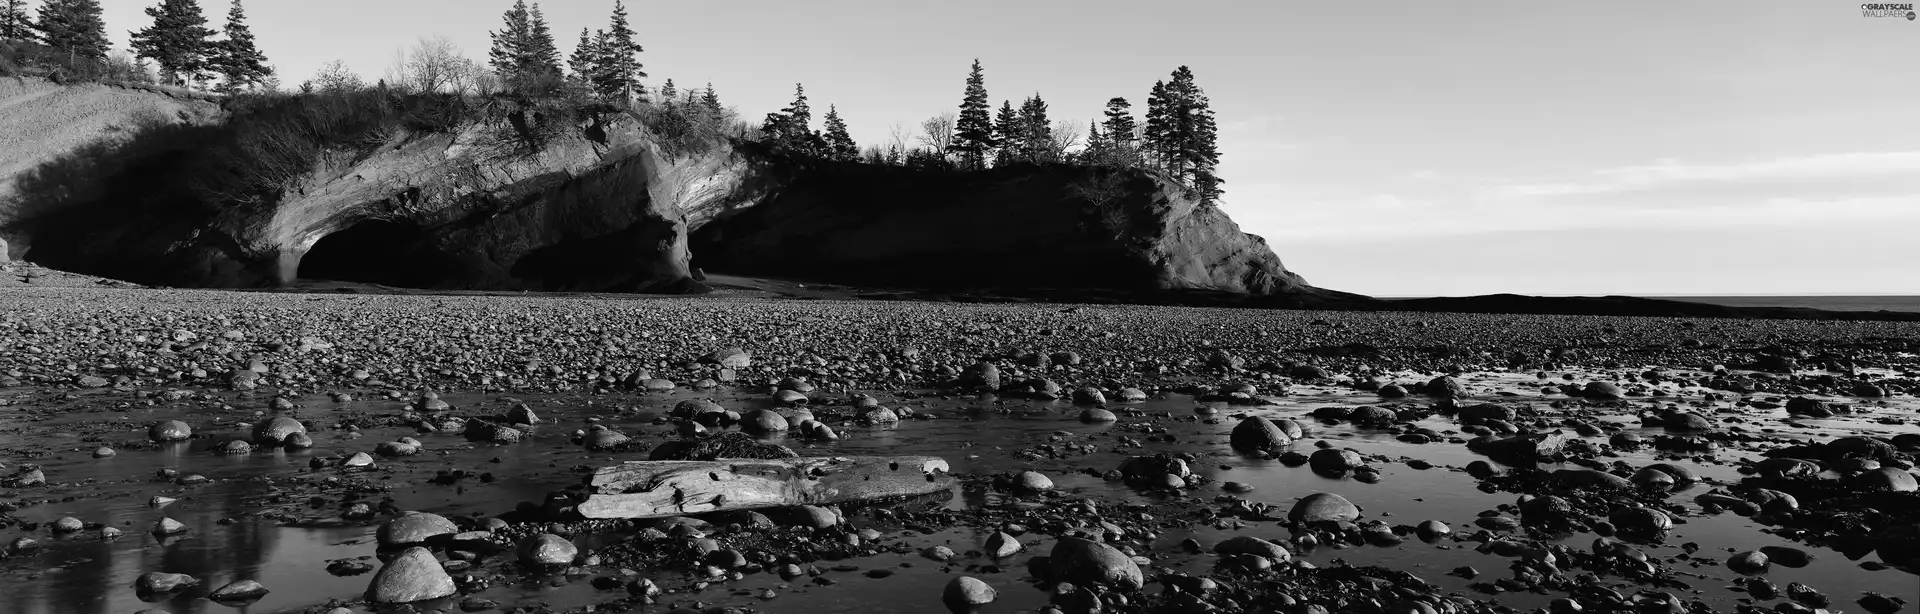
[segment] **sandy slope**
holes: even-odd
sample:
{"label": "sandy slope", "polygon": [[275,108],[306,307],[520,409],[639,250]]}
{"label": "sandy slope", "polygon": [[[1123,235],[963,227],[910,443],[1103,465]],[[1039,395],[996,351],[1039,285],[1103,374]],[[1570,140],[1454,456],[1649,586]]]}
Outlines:
{"label": "sandy slope", "polygon": [[11,196],[15,176],[49,159],[104,138],[119,138],[142,121],[209,121],[221,114],[218,105],[210,102],[125,87],[99,84],[57,85],[41,78],[0,77],[0,201]]}

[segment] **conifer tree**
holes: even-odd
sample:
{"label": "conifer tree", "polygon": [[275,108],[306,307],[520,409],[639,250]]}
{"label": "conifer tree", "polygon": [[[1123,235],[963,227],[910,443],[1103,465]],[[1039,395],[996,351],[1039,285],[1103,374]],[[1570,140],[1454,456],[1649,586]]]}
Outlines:
{"label": "conifer tree", "polygon": [[995,128],[998,148],[994,163],[994,167],[1002,167],[1016,162],[1023,142],[1024,130],[1017,113],[1009,101],[1003,101],[1003,105],[997,114]]}
{"label": "conifer tree", "polygon": [[1130,111],[1131,105],[1124,97],[1116,97],[1109,100],[1105,113],[1106,118],[1102,125],[1107,139],[1115,146],[1123,147],[1132,145],[1135,129],[1135,121]]}
{"label": "conifer tree", "polygon": [[26,0],[4,0],[0,5],[0,41],[9,40],[31,40],[35,39],[32,21],[28,14],[26,7]]}
{"label": "conifer tree", "polygon": [[531,32],[524,69],[538,84],[561,75],[560,55],[549,25],[545,19],[539,4],[535,3],[529,11]]}
{"label": "conifer tree", "polygon": [[196,0],[162,0],[160,5],[147,8],[145,12],[154,20],[150,27],[131,34],[132,46],[138,56],[154,60],[166,81],[182,84],[197,80],[209,64],[209,59],[216,55],[216,48],[211,39],[213,31],[205,27],[207,21]]}
{"label": "conifer tree", "polygon": [[517,88],[528,67],[527,59],[533,47],[533,26],[531,16],[525,0],[517,0],[503,16],[502,30],[489,32],[492,44],[489,54],[489,63],[494,70],[513,87]]}
{"label": "conifer tree", "polygon": [[50,47],[67,53],[71,56],[103,60],[107,57],[110,45],[107,36],[99,0],[44,0],[38,10],[33,26],[41,33],[40,41]]}
{"label": "conifer tree", "polygon": [[776,148],[793,154],[807,156],[818,156],[825,147],[824,138],[810,129],[811,114],[803,85],[797,83],[795,101],[788,107],[779,112],[769,113],[763,123],[762,129],[767,141]]}
{"label": "conifer tree", "polygon": [[1165,81],[1156,81],[1148,98],[1148,106],[1143,137],[1142,148],[1148,160],[1157,168],[1165,168],[1167,164],[1167,155],[1170,130],[1167,99],[1168,93]]}
{"label": "conifer tree", "polygon": [[1176,162],[1175,166],[1182,171],[1188,186],[1198,194],[1202,203],[1215,203],[1224,192],[1219,186],[1225,182],[1216,175],[1220,157],[1217,146],[1217,124],[1205,92],[1195,82],[1194,75],[1186,65],[1175,70],[1173,84],[1169,89],[1177,92],[1178,106],[1174,109],[1177,138],[1173,152]]}
{"label": "conifer tree", "polygon": [[825,132],[823,138],[827,151],[827,157],[832,160],[848,162],[857,160],[859,153],[858,146],[849,134],[846,124],[838,114],[835,106],[831,105],[824,119]]}
{"label": "conifer tree", "polygon": [[246,22],[241,0],[234,0],[223,28],[225,38],[217,44],[218,52],[213,61],[213,68],[225,78],[222,90],[231,93],[261,84],[274,75],[274,69],[266,64],[267,58],[256,46],[254,36]]}
{"label": "conifer tree", "polygon": [[589,29],[583,27],[575,49],[568,59],[568,67],[576,83],[591,87],[595,80],[598,68],[597,63],[600,53],[596,46],[596,42],[590,35]]}
{"label": "conifer tree", "polygon": [[710,81],[706,86],[702,95],[701,103],[712,116],[717,119],[723,116],[724,109]]}
{"label": "conifer tree", "polygon": [[961,155],[962,169],[977,170],[985,168],[987,152],[995,146],[994,127],[989,114],[990,106],[984,84],[983,69],[977,58],[973,63],[966,87],[963,101],[955,126],[955,137],[948,149]]}
{"label": "conifer tree", "polygon": [[1024,161],[1034,163],[1056,162],[1053,149],[1052,130],[1046,102],[1036,93],[1024,102],[1020,110],[1019,123],[1022,139],[1022,148],[1018,156]]}
{"label": "conifer tree", "polygon": [[647,76],[637,55],[644,50],[636,41],[636,33],[630,26],[627,12],[621,0],[616,0],[609,27],[599,45],[601,56],[598,64],[602,69],[603,77],[597,84],[606,97],[626,101],[632,101],[641,81]]}
{"label": "conifer tree", "polygon": [[675,102],[675,99],[678,95],[678,91],[671,78],[668,78],[661,87],[660,93],[663,103],[670,106]]}

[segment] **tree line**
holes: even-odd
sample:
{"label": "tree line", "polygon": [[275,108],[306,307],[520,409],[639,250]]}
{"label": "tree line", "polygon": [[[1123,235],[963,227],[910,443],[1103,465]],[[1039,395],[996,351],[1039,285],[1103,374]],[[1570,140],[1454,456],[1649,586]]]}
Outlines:
{"label": "tree line", "polygon": [[[154,20],[150,26],[130,33],[131,47],[142,74],[150,70],[145,61],[152,61],[163,83],[213,88],[228,93],[259,88],[275,75],[248,26],[242,0],[233,0],[224,26],[218,33],[210,28],[197,0],[164,0],[144,12]],[[111,49],[99,0],[43,0],[35,15],[28,15],[25,0],[0,0],[0,39],[36,43],[67,57],[67,66],[107,63]]]}
{"label": "tree line", "polygon": [[1062,163],[1157,170],[1187,187],[1205,203],[1215,203],[1224,193],[1218,171],[1217,123],[1209,100],[1188,66],[1181,66],[1150,88],[1144,122],[1136,122],[1129,100],[1118,96],[1108,100],[1102,121],[1089,122],[1083,140],[1077,124],[1049,120],[1049,105],[1037,92],[1016,105],[1005,99],[996,111],[991,106],[980,61],[973,62],[958,110],[922,121],[917,135],[895,125],[889,143],[860,149],[847,134],[845,122],[831,105],[821,130],[810,129],[811,114],[803,85],[797,84],[794,102],[783,110],[767,114],[760,127],[762,142],[792,154],[839,161],[855,161],[933,170],[979,170],[1017,165]]}

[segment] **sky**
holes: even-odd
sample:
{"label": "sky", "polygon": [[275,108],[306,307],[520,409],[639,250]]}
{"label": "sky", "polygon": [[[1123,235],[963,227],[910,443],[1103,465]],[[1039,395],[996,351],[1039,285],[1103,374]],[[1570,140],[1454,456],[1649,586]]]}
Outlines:
{"label": "sky", "polygon": [[[886,141],[891,130],[958,108],[970,62],[980,59],[993,105],[1040,93],[1056,119],[1094,120],[1110,97],[1125,96],[1142,109],[1152,83],[1186,64],[1210,98],[1219,121],[1226,210],[1246,231],[1265,237],[1290,268],[1320,287],[1383,296],[1467,295],[1506,292],[1547,295],[1920,294],[1920,21],[1864,17],[1858,3],[1830,0],[1352,2],[1257,0],[972,0],[740,0],[660,2],[629,2],[651,84],[713,85],[722,100],[752,119],[785,106],[803,82],[817,119],[835,104],[861,144]],[[262,48],[290,86],[337,58],[371,80],[386,72],[395,51],[424,36],[446,36],[479,60],[512,0],[250,0],[246,12]],[[583,27],[604,28],[613,0],[548,0],[541,4],[566,54]],[[119,49],[156,0],[102,0]],[[200,0],[215,25],[225,20],[226,0]]]}

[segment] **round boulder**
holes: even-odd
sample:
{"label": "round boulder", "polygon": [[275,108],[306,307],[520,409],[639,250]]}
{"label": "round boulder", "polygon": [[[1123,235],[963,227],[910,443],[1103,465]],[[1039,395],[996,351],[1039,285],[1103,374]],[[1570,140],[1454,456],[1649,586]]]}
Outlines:
{"label": "round boulder", "polygon": [[369,602],[394,604],[415,602],[441,598],[456,594],[457,590],[452,579],[430,551],[422,547],[412,547],[402,552],[380,569],[374,576],[365,595]]}
{"label": "round boulder", "polygon": [[1360,515],[1359,508],[1338,494],[1321,492],[1312,494],[1298,501],[1289,512],[1289,519],[1295,523],[1309,524],[1327,522],[1348,522],[1358,519]]}

